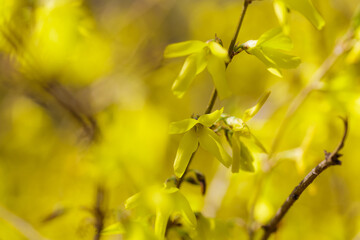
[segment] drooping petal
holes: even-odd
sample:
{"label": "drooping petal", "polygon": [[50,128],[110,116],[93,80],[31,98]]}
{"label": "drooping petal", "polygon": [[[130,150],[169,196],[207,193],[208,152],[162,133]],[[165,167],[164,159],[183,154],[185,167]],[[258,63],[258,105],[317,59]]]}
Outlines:
{"label": "drooping petal", "polygon": [[142,193],[137,193],[130,197],[125,201],[125,208],[128,209],[132,209],[136,207],[140,204],[141,204],[142,199],[143,195]]}
{"label": "drooping petal", "polygon": [[201,41],[195,40],[191,41],[187,41],[178,43],[171,44],[167,46],[164,52],[164,57],[167,58],[172,58],[184,56],[192,54],[201,51],[205,46],[206,48],[206,43]]}
{"label": "drooping petal", "polygon": [[286,5],[285,6],[284,2],[278,0],[274,0],[273,5],[274,3],[274,7],[275,13],[279,21],[282,26],[287,25],[288,21],[288,13]]}
{"label": "drooping petal", "polygon": [[196,56],[192,55],[190,55],[185,61],[185,62],[181,70],[172,87],[172,92],[173,90],[174,95],[180,98],[183,96],[191,84],[195,77],[197,72],[197,61]]}
{"label": "drooping petal", "polygon": [[221,110],[217,110],[209,114],[205,114],[199,117],[198,122],[202,124],[207,127],[211,127],[221,116],[221,115],[223,112],[223,108],[219,109]]}
{"label": "drooping petal", "polygon": [[266,69],[272,74],[280,78],[284,77],[283,76],[281,70],[277,68],[271,67]]}
{"label": "drooping petal", "polygon": [[281,0],[285,5],[294,10],[297,11],[307,18],[318,30],[323,29],[321,28],[325,25],[325,21],[319,13],[315,8],[310,0]]}
{"label": "drooping petal", "polygon": [[270,92],[266,92],[259,100],[257,104],[251,108],[248,109],[244,112],[242,120],[246,122],[256,115],[261,108],[264,104],[268,98],[270,94]]}
{"label": "drooping petal", "polygon": [[269,48],[263,48],[263,52],[268,59],[271,59],[274,64],[274,67],[283,68],[287,69],[294,68],[298,67],[298,66],[301,62],[300,58],[295,56],[289,55],[278,50]]}
{"label": "drooping petal", "polygon": [[280,28],[274,28],[262,34],[258,40],[257,45],[258,46],[276,49],[279,49],[288,51],[292,49],[293,45],[291,39],[282,32],[284,31]]}
{"label": "drooping petal", "polygon": [[162,209],[161,206],[159,206],[156,211],[155,226],[154,228],[155,234],[160,240],[165,239],[166,225],[167,227],[168,220],[170,216],[171,212],[169,209]]}
{"label": "drooping petal", "polygon": [[229,167],[231,164],[231,159],[230,157],[224,149],[220,141],[220,140],[219,136],[214,133],[213,131],[206,127],[201,127],[203,128],[199,128],[198,133],[200,145],[203,149],[209,152],[215,156],[224,166]]}
{"label": "drooping petal", "polygon": [[169,130],[169,134],[179,134],[184,133],[188,131],[198,123],[198,120],[191,118],[190,119],[186,119],[179,121],[170,123]]}
{"label": "drooping petal", "polygon": [[223,60],[213,55],[210,55],[208,59],[208,63],[207,68],[212,77],[215,87],[219,95],[220,99],[223,99],[231,95],[231,92],[226,79],[225,68],[225,64]]}
{"label": "drooping petal", "polygon": [[224,48],[218,43],[213,41],[212,41],[208,43],[209,48],[212,54],[217,57],[221,59],[225,62],[229,60],[228,51]]}
{"label": "drooping petal", "polygon": [[187,224],[191,227],[196,227],[197,221],[194,213],[188,201],[185,197],[186,196],[182,195],[180,191],[176,191],[178,192],[173,193],[175,202],[176,204],[176,211],[180,212],[180,213]]}
{"label": "drooping petal", "polygon": [[107,227],[102,230],[101,235],[116,235],[125,233],[125,229],[123,225],[122,226],[121,222],[117,222],[117,223],[111,225]]}
{"label": "drooping petal", "polygon": [[206,48],[204,48],[198,53],[194,54],[194,56],[196,60],[196,75],[202,72],[206,68],[207,64],[207,59],[208,51],[210,51]]}
{"label": "drooping petal", "polygon": [[185,134],[181,140],[179,146],[174,163],[174,170],[175,174],[179,179],[183,175],[189,162],[191,156],[196,150],[198,146],[198,141],[195,129],[192,129],[186,133]]}

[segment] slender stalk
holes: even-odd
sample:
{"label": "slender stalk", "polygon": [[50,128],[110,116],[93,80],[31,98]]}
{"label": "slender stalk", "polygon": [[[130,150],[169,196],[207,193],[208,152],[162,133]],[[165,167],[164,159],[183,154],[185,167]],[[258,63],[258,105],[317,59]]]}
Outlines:
{"label": "slender stalk", "polygon": [[[234,51],[235,44],[239,34],[248,6],[253,0],[244,0],[244,4],[240,19],[233,37],[228,49],[229,58],[229,62],[226,63],[226,68],[227,68],[232,59],[236,54]],[[217,91],[215,87],[210,98],[210,99],[207,107],[205,111],[205,115],[211,112],[213,108],[217,98]],[[197,150],[191,155],[191,156],[190,160],[182,177],[178,179],[176,185],[179,189],[186,175],[193,158]]]}
{"label": "slender stalk", "polygon": [[294,189],[279,209],[274,217],[270,221],[268,224],[263,226],[264,234],[261,239],[266,240],[269,238],[272,233],[276,232],[279,223],[291,207],[295,202],[300,197],[303,192],[321,173],[329,167],[335,165],[341,165],[341,161],[338,158],[342,156],[339,152],[343,147],[346,139],[348,128],[348,123],[347,119],[343,119],[344,125],[344,133],[342,138],[336,149],[333,152],[329,153],[325,151],[325,159],[321,162],[313,169],[309,172],[306,176]]}
{"label": "slender stalk", "polygon": [[[353,30],[349,29],[341,41],[339,41],[334,48],[332,52],[324,61],[318,69],[311,78],[308,85],[301,90],[300,92],[290,104],[284,118],[280,124],[280,125],[275,136],[267,158],[268,159],[267,163],[266,172],[270,172],[273,167],[274,163],[271,162],[273,158],[277,151],[281,141],[291,120],[295,115],[297,111],[310,94],[315,90],[319,88],[321,82],[337,61],[342,55],[348,51],[351,46],[351,40],[353,37]],[[255,230],[252,226],[253,226],[252,222],[254,219],[252,211],[249,218],[250,222],[248,228],[250,240],[252,239],[251,235],[252,236]],[[270,174],[265,174],[260,177],[257,187],[260,191],[262,187],[262,184]],[[260,194],[256,194],[253,202],[250,209],[254,208],[259,198]]]}

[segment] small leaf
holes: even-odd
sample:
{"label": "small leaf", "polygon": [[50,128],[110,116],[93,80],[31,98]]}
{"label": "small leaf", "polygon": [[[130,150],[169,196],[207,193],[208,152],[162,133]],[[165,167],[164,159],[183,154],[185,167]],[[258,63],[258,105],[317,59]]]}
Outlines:
{"label": "small leaf", "polygon": [[181,98],[185,93],[191,84],[195,77],[197,72],[197,60],[196,56],[192,55],[188,57],[187,57],[183,66],[178,76],[174,82],[172,86],[172,90],[175,96],[179,98]]}
{"label": "small leaf", "polygon": [[198,141],[196,133],[194,129],[192,129],[186,133],[185,134],[181,140],[176,156],[174,163],[174,170],[175,174],[178,178],[182,177],[189,162],[191,156],[196,150],[198,146]]}
{"label": "small leaf", "polygon": [[308,19],[318,30],[322,29],[325,24],[324,20],[319,13],[315,8],[310,0],[279,0],[281,1],[287,6],[291,9],[298,11],[300,13]]}
{"label": "small leaf", "polygon": [[211,127],[221,116],[221,115],[223,112],[223,108],[219,109],[221,110],[217,110],[209,114],[205,114],[199,117],[198,122],[202,124],[207,127]]}
{"label": "small leaf", "polygon": [[245,122],[249,120],[256,115],[261,108],[264,104],[268,98],[270,94],[270,90],[269,92],[267,92],[261,97],[256,105],[249,109],[245,110],[244,115],[243,113],[243,118],[242,118],[244,122]]}
{"label": "small leaf", "polygon": [[233,174],[239,172],[239,168],[245,171],[252,172],[254,172],[254,167],[253,165],[254,159],[251,153],[247,147],[240,139],[240,135],[236,132],[235,132],[232,137],[233,158],[232,170]]}
{"label": "small leaf", "polygon": [[218,43],[213,41],[210,41],[208,44],[210,50],[212,54],[218,58],[222,59],[225,62],[229,60],[228,51],[224,48]]}
{"label": "small leaf", "polygon": [[225,167],[229,167],[231,164],[231,159],[229,155],[226,152],[221,144],[219,136],[217,135],[211,130],[205,127],[201,128],[200,128],[198,132],[200,145],[203,149],[209,152],[215,156]]}
{"label": "small leaf", "polygon": [[169,130],[169,134],[179,134],[184,133],[188,131],[195,126],[198,122],[198,120],[190,118],[191,119],[186,119],[179,121],[170,123]]}
{"label": "small leaf", "polygon": [[232,144],[233,157],[232,170],[233,173],[238,173],[240,168],[241,154],[241,146],[240,141],[238,136],[235,135],[238,135],[234,133],[231,138]]}
{"label": "small leaf", "polygon": [[207,68],[212,77],[215,87],[218,92],[220,99],[223,99],[230,96],[231,92],[226,79],[225,69],[225,64],[223,60],[216,57],[212,55],[211,54],[208,58],[208,63]]}
{"label": "small leaf", "polygon": [[110,235],[123,234],[125,231],[125,229],[123,225],[119,222],[116,223],[111,225],[107,227],[102,230],[101,235]]}
{"label": "small leaf", "polygon": [[245,144],[240,140],[241,155],[240,164],[240,168],[245,171],[254,172],[255,170],[253,165],[254,159],[251,153]]}
{"label": "small leaf", "polygon": [[188,41],[177,43],[171,44],[167,46],[164,52],[164,57],[167,58],[171,58],[180,57],[192,54],[200,51],[205,47],[206,47],[206,43],[196,40],[192,40],[194,41]]}

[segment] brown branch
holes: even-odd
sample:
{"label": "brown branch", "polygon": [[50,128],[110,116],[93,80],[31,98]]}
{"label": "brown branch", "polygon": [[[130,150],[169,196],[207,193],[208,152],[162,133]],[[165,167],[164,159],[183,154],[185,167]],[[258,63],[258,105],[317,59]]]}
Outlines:
{"label": "brown branch", "polygon": [[313,169],[306,176],[294,189],[283,204],[279,209],[276,214],[270,221],[268,224],[263,226],[264,232],[265,230],[262,240],[268,239],[272,233],[276,232],[279,223],[291,207],[300,196],[307,187],[326,169],[331,166],[336,165],[341,165],[341,160],[340,162],[339,157],[343,156],[338,152],[343,148],[347,134],[348,130],[348,120],[346,119],[342,119],[344,123],[344,133],[342,138],[340,142],[333,152],[330,153],[325,151],[325,159],[321,162]]}

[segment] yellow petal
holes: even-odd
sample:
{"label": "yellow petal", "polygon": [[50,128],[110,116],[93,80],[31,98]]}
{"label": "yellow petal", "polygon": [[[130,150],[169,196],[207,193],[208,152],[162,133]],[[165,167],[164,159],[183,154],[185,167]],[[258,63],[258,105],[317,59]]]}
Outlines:
{"label": "yellow petal", "polygon": [[218,43],[213,41],[212,41],[208,43],[209,48],[212,54],[217,57],[221,59],[225,62],[229,60],[228,51],[224,48]]}
{"label": "yellow petal", "polygon": [[266,92],[259,100],[257,104],[251,108],[246,110],[245,111],[243,115],[243,116],[242,120],[246,122],[246,121],[250,120],[253,116],[255,116],[264,104],[268,98],[270,94],[270,92]]}
{"label": "yellow petal", "polygon": [[174,163],[174,170],[175,174],[179,179],[183,175],[189,162],[191,156],[196,150],[198,146],[198,141],[196,133],[194,129],[192,129],[186,133],[185,134],[181,140],[180,144],[179,145]]}
{"label": "yellow petal", "polygon": [[212,77],[215,87],[218,92],[220,99],[223,99],[231,95],[231,92],[226,79],[225,68],[225,64],[223,60],[215,56],[211,55],[208,59],[208,63],[207,68]]}
{"label": "yellow petal", "polygon": [[179,134],[184,133],[188,131],[198,123],[198,121],[194,119],[190,118],[192,119],[185,119],[180,121],[174,122],[171,123],[169,127],[169,134]]}
{"label": "yellow petal", "polygon": [[205,43],[201,41],[194,40],[192,41],[188,41],[177,43],[171,44],[167,46],[164,52],[164,57],[167,58],[172,58],[184,56],[192,54],[201,51],[205,46],[206,48],[206,43]]}
{"label": "yellow petal", "polygon": [[224,149],[220,141],[220,138],[211,130],[205,127],[201,128],[200,128],[198,133],[199,137],[200,146],[205,150],[209,152],[215,156],[225,167],[229,167],[231,165],[231,161],[232,161],[230,157]]}
{"label": "yellow petal", "polygon": [[223,112],[223,108],[219,109],[221,110],[217,110],[209,114],[205,114],[199,117],[198,122],[202,124],[207,127],[211,127],[221,116],[221,115]]}
{"label": "yellow petal", "polygon": [[173,90],[174,95],[180,98],[183,96],[191,84],[196,75],[197,69],[197,65],[196,58],[193,54],[186,59],[184,64],[181,70],[172,87],[172,92]]}

